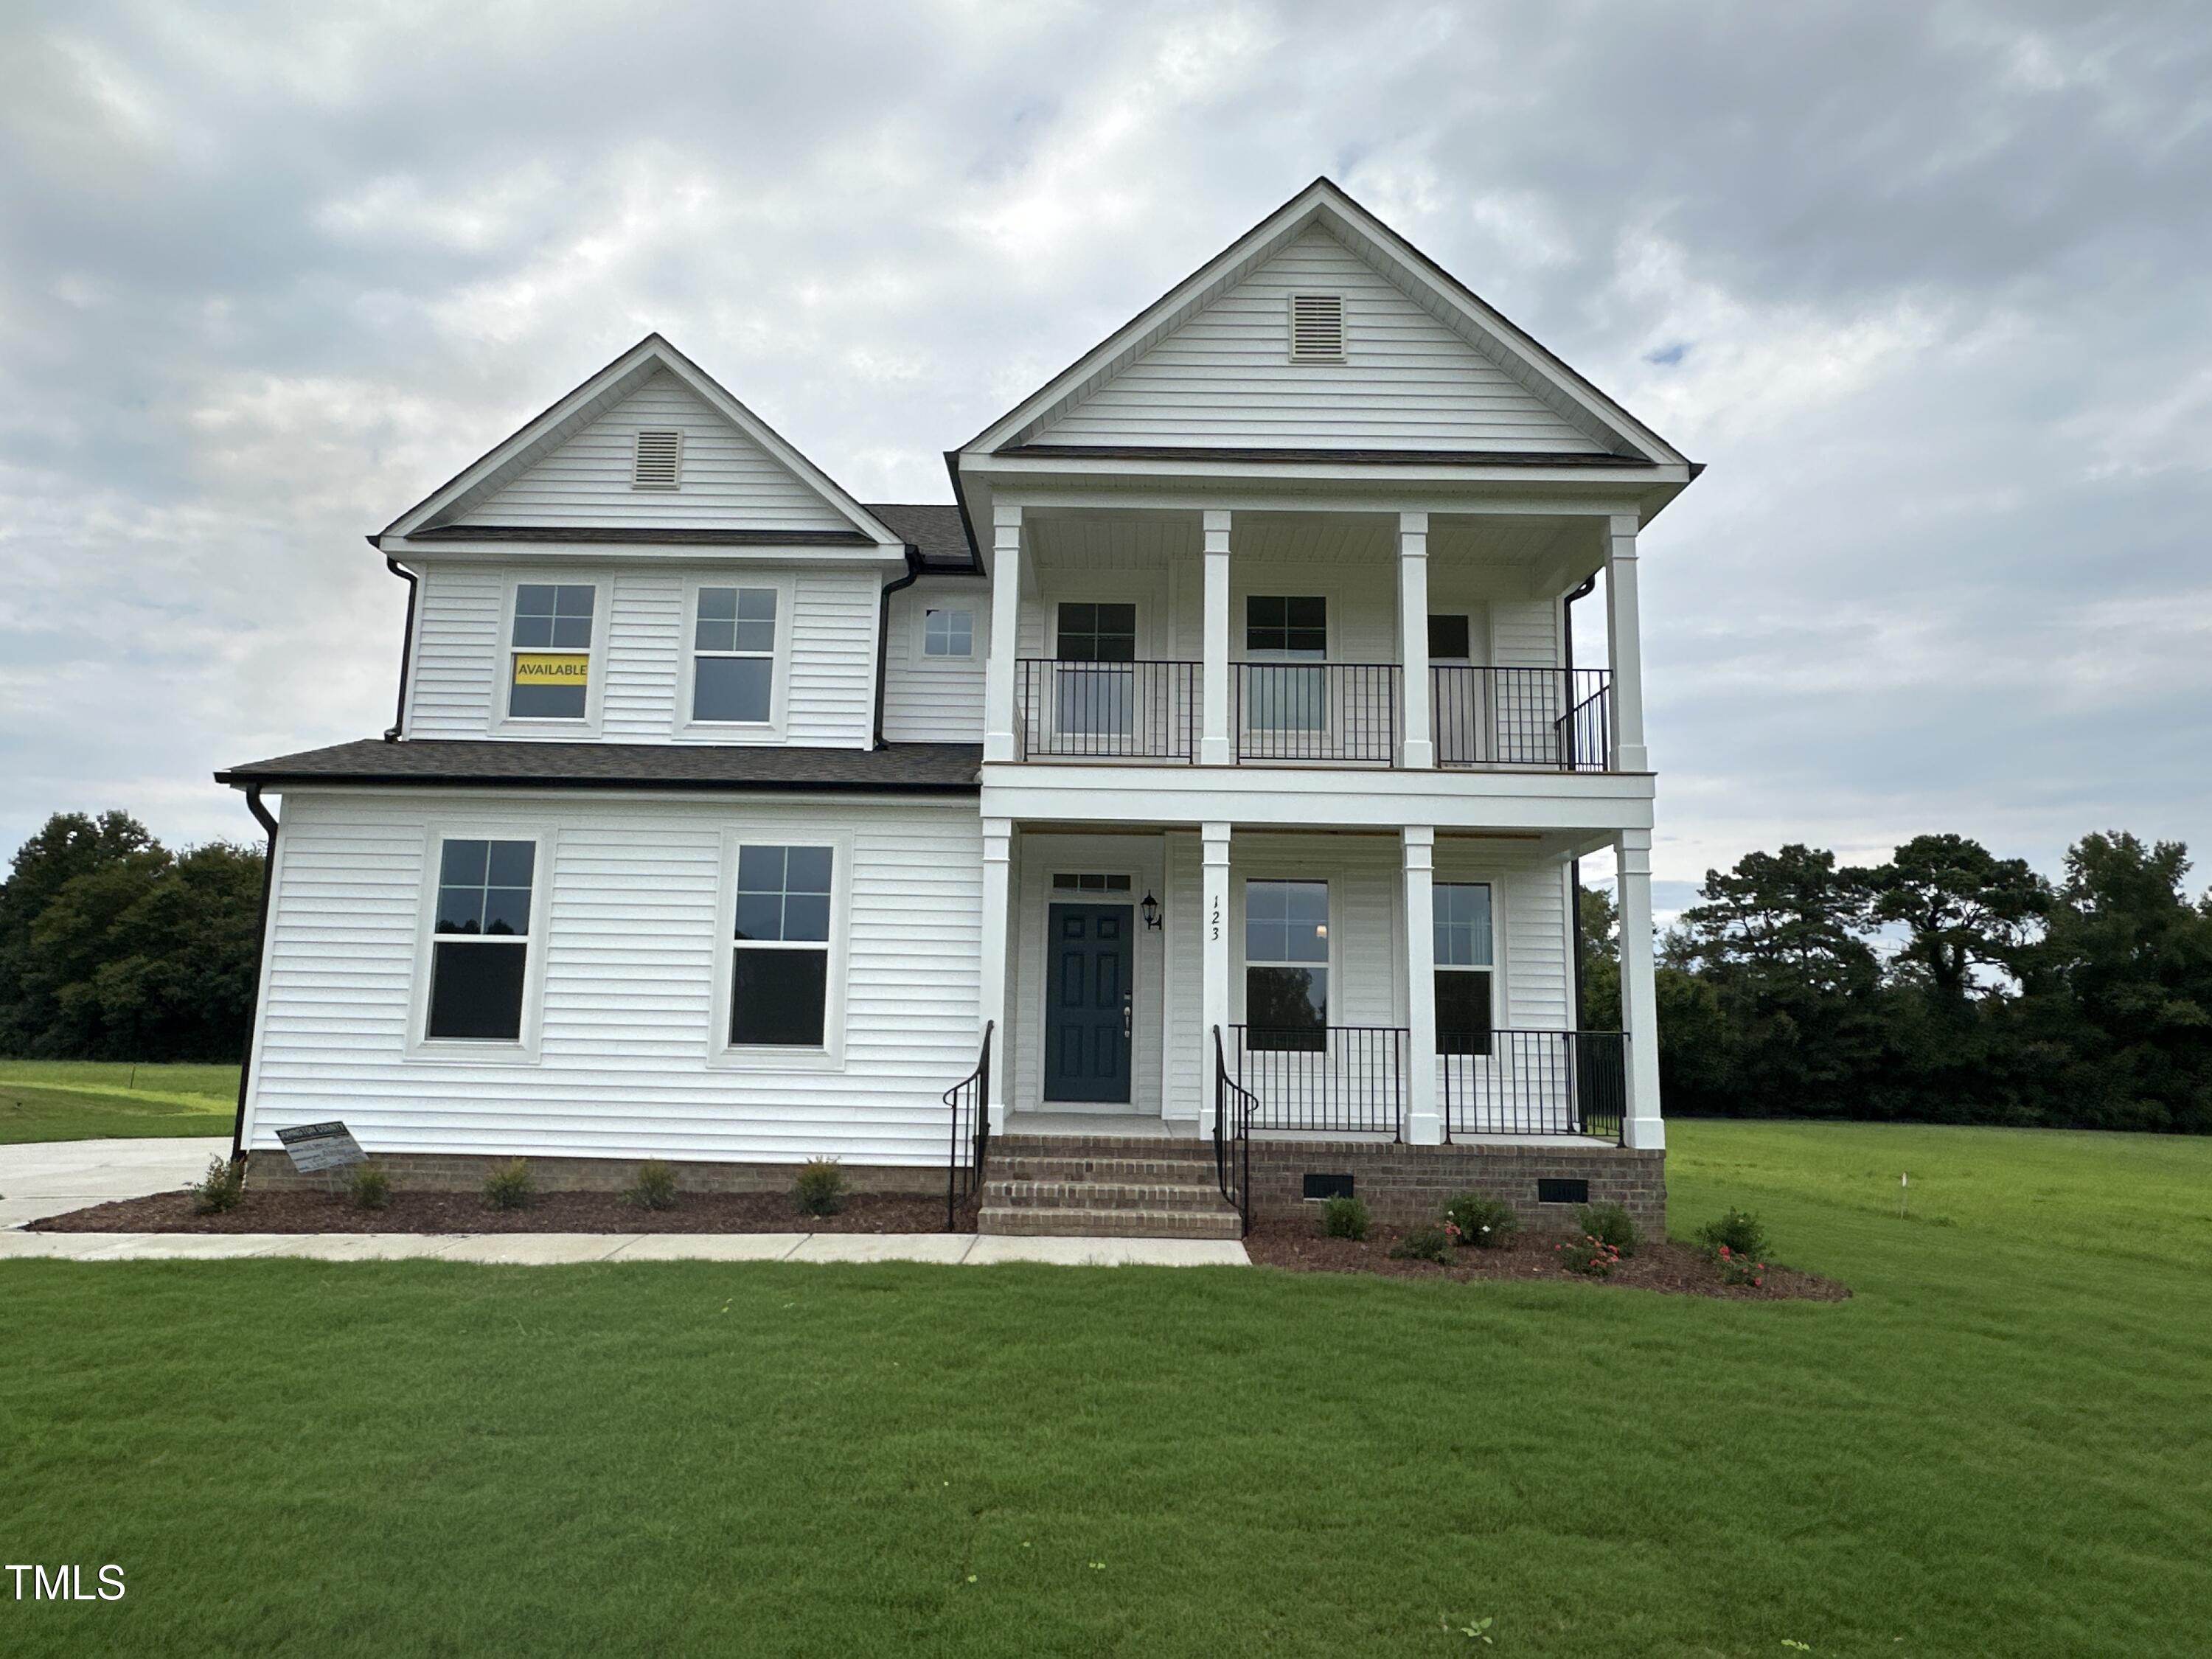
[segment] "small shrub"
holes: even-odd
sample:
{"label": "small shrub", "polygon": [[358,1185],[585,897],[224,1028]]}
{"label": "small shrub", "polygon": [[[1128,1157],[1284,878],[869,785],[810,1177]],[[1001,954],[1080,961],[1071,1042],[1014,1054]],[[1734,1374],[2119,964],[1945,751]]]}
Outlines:
{"label": "small shrub", "polygon": [[1393,1259],[1425,1261],[1440,1263],[1449,1262],[1452,1248],[1451,1241],[1444,1227],[1433,1226],[1410,1231],[1392,1246],[1388,1254]]}
{"label": "small shrub", "polygon": [[526,1159],[517,1158],[496,1168],[484,1183],[483,1195],[488,1204],[496,1209],[511,1211],[522,1209],[529,1204],[533,1192],[533,1185]]}
{"label": "small shrub", "polygon": [[809,1161],[800,1167],[793,1197],[801,1213],[812,1216],[826,1216],[836,1212],[842,1206],[843,1179],[841,1167],[836,1159],[818,1158]]}
{"label": "small shrub", "polygon": [[1641,1242],[1638,1228],[1624,1207],[1617,1203],[1605,1203],[1586,1206],[1579,1213],[1578,1223],[1583,1234],[1615,1247],[1623,1258],[1634,1256]]}
{"label": "small shrub", "polygon": [[1734,1251],[1729,1246],[1723,1244],[1717,1247],[1714,1258],[1718,1267],[1722,1282],[1726,1285],[1762,1286],[1767,1264],[1749,1255]]}
{"label": "small shrub", "polygon": [[1701,1228],[1698,1237],[1708,1255],[1717,1255],[1724,1248],[1735,1257],[1762,1258],[1768,1251],[1768,1240],[1761,1224],[1753,1214],[1732,1208],[1721,1218]]}
{"label": "small shrub", "polygon": [[1369,1224],[1364,1203],[1354,1196],[1340,1195],[1328,1199],[1323,1204],[1322,1218],[1322,1231],[1325,1236],[1357,1241],[1365,1238]]}
{"label": "small shrub", "polygon": [[241,1198],[246,1164],[242,1158],[227,1161],[219,1157],[211,1159],[206,1173],[200,1182],[190,1185],[195,1212],[204,1214],[227,1212],[236,1206]]}
{"label": "small shrub", "polygon": [[1562,1243],[1554,1246],[1559,1262],[1570,1272],[1593,1277],[1608,1277],[1619,1265],[1622,1254],[1617,1246],[1586,1233],[1579,1238]]}
{"label": "small shrub", "polygon": [[666,1163],[658,1160],[646,1160],[639,1165],[635,1180],[628,1194],[629,1202],[635,1206],[653,1210],[665,1210],[674,1207],[677,1194],[674,1173]]}
{"label": "small shrub", "polygon": [[356,1207],[368,1211],[381,1211],[388,1206],[392,1188],[389,1172],[374,1163],[363,1163],[355,1168],[348,1181],[347,1189],[349,1200]]}
{"label": "small shrub", "polygon": [[1446,1206],[1443,1213],[1446,1231],[1456,1243],[1472,1248],[1500,1249],[1509,1245],[1519,1229],[1519,1218],[1510,1204],[1504,1200],[1474,1193],[1467,1193],[1455,1197]]}

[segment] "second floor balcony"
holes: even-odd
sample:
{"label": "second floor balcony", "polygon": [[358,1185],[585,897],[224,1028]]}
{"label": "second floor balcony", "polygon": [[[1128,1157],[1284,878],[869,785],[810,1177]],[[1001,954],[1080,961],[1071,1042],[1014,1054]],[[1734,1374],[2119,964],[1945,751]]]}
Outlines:
{"label": "second floor balcony", "polygon": [[[1196,763],[1201,756],[1206,704],[1206,667],[1200,661],[1086,657],[1018,659],[1015,681],[1017,754],[1024,761]],[[1613,770],[1611,674],[1605,670],[1431,664],[1425,671],[1427,723],[1436,765],[1597,772]],[[1401,664],[1272,660],[1231,662],[1225,676],[1229,757],[1237,764],[1399,767],[1407,751],[1406,673]]]}

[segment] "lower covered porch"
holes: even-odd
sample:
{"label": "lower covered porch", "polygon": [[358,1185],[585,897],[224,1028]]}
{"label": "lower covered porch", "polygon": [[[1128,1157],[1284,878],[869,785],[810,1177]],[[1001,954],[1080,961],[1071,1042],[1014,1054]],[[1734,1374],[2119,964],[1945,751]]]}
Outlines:
{"label": "lower covered porch", "polygon": [[[1262,1139],[1389,1144],[1656,1145],[1656,1102],[1648,1139],[1632,1130],[1630,1038],[1576,1029],[1573,859],[1583,848],[1561,835],[1164,825],[1105,830],[1003,823],[1004,912],[990,914],[1000,824],[986,821],[985,1014],[994,1019],[992,1133],[1210,1139],[1225,1108],[1229,1130]],[[992,945],[1004,937],[1003,981],[993,988]]]}

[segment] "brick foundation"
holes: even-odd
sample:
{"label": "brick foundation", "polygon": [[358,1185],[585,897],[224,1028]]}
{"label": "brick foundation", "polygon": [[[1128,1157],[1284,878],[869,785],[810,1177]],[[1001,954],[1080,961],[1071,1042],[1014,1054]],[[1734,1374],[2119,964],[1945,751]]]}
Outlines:
{"label": "brick foundation", "polygon": [[1256,1139],[1251,1142],[1251,1213],[1255,1220],[1310,1218],[1319,1203],[1302,1196],[1306,1174],[1349,1175],[1372,1220],[1384,1224],[1411,1225],[1433,1221],[1445,1201],[1462,1193],[1473,1191],[1510,1202],[1527,1229],[1558,1231],[1571,1226],[1578,1205],[1539,1203],[1540,1179],[1586,1180],[1589,1203],[1620,1203],[1641,1230],[1663,1236],[1665,1219],[1664,1152],[1594,1144],[1414,1146],[1373,1141],[1297,1141]]}
{"label": "brick foundation", "polygon": [[[479,1190],[493,1170],[512,1160],[503,1156],[379,1152],[370,1160],[389,1172],[395,1189],[416,1191],[472,1192]],[[798,1164],[708,1163],[666,1160],[679,1190],[704,1193],[789,1192],[796,1182]],[[641,1159],[542,1157],[526,1159],[534,1185],[540,1191],[621,1191],[635,1184]],[[942,1166],[870,1166],[841,1164],[847,1192],[943,1195],[947,1175]],[[247,1186],[267,1190],[331,1190],[341,1180],[329,1173],[300,1175],[282,1150],[257,1150],[249,1158]]]}

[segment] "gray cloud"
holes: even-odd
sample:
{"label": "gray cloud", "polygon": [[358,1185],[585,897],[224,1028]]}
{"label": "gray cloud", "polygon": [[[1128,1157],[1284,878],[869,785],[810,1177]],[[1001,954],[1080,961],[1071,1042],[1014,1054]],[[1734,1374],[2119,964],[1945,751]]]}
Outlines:
{"label": "gray cloud", "polygon": [[864,496],[943,498],[940,455],[1323,170],[1712,468],[1646,538],[1647,656],[1669,881],[1789,837],[1868,856],[1922,829],[1958,828],[2050,866],[2072,836],[2107,823],[2189,837],[2203,829],[2212,722],[2212,582],[2197,550],[2212,494],[2212,337],[2199,273],[2212,266],[2212,23],[2196,5],[1093,6],[732,9],[510,5],[478,8],[16,7],[0,25],[0,838],[12,844],[53,808],[126,804],[179,839],[240,832],[246,821],[205,775],[221,763],[379,730],[388,720],[402,593],[359,538],[649,327],[660,328]]}

